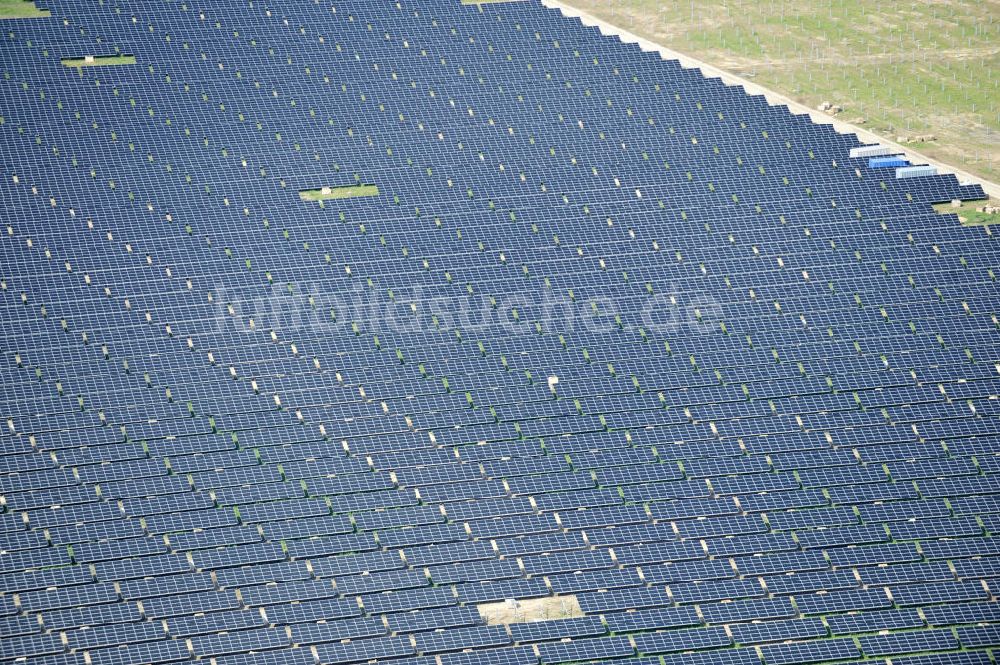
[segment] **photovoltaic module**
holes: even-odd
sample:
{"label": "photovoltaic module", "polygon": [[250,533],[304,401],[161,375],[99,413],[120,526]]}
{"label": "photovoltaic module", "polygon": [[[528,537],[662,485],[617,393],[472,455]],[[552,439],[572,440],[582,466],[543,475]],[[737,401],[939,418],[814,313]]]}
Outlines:
{"label": "photovoltaic module", "polygon": [[982,188],[945,175],[897,178],[894,167],[868,160],[858,139],[602,33],[537,2],[379,1],[39,0],[37,18],[0,20],[0,350],[0,663],[113,665],[199,661],[219,665],[555,665],[584,662],[626,665],[804,665],[827,662],[905,665],[989,665],[1000,642],[1000,545],[1000,369],[996,240],[990,227],[966,227],[931,204],[985,198]]}

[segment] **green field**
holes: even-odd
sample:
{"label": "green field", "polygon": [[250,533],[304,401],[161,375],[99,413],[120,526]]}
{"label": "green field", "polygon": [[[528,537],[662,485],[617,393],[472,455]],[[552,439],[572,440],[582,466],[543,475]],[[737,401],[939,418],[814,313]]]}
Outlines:
{"label": "green field", "polygon": [[989,226],[1000,223],[1000,214],[983,212],[976,210],[985,206],[1000,207],[1000,200],[991,199],[987,201],[967,201],[958,206],[954,206],[948,203],[937,204],[933,207],[940,213],[951,213],[959,216],[960,223],[966,226]]}
{"label": "green field", "polygon": [[844,109],[837,117],[894,140],[933,136],[933,141],[908,141],[914,150],[995,181],[1000,180],[1000,0],[938,0],[934,2],[872,2],[868,0],[821,0],[817,2],[792,2],[788,0],[561,0],[603,20],[770,88],[813,108],[825,100]]}
{"label": "green field", "polygon": [[34,3],[29,0],[0,0],[0,19],[19,18],[37,18],[50,16],[50,13],[46,10],[41,10],[35,7]]}

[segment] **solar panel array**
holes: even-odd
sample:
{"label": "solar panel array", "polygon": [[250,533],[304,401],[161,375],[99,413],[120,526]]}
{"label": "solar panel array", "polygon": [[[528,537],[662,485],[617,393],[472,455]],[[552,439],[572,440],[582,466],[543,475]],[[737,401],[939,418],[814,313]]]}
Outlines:
{"label": "solar panel array", "polygon": [[[534,665],[613,660],[624,665],[773,665],[860,660],[898,665],[987,664],[1000,641],[996,529],[1000,520],[996,252],[994,234],[935,213],[930,203],[984,196],[949,175],[904,179],[848,155],[858,140],[599,33],[531,1],[464,6],[454,1],[68,1],[51,3],[52,17],[0,23],[3,228],[0,242],[3,414],[0,444],[0,661],[102,665],[188,661],[273,664]],[[583,617],[487,626],[477,604],[574,596]],[[299,191],[360,185],[377,185],[378,196],[302,201]],[[66,67],[62,58],[132,54],[136,64]]]}

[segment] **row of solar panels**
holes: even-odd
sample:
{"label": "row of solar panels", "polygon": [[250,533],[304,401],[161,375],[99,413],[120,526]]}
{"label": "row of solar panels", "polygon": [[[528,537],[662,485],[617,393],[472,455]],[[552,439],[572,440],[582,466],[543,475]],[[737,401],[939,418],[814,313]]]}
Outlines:
{"label": "row of solar panels", "polygon": [[[281,347],[255,345],[246,351],[247,338],[235,334],[209,334],[195,312],[193,297],[159,294],[147,268],[117,271],[114,264],[123,253],[101,258],[103,243],[93,243],[72,263],[86,266],[99,284],[117,280],[136,302],[149,303],[159,319],[195,335],[199,349],[212,348],[219,358],[231,357],[243,373],[245,366],[265,390],[280,392],[289,403],[329,405],[302,409],[306,422],[325,421],[337,439],[344,436],[355,455],[371,454],[373,468],[396,469],[396,483],[419,485],[426,502],[478,497],[475,503],[446,503],[446,511],[470,520],[482,537],[503,536],[497,545],[541,572],[551,568],[550,583],[558,590],[579,591],[584,612],[597,613],[638,607],[659,607],[673,602],[700,602],[699,611],[708,622],[766,620],[724,632],[717,628],[637,635],[633,641],[617,636],[588,639],[603,634],[592,617],[583,619],[580,633],[559,621],[548,634],[533,626],[465,629],[470,610],[455,624],[442,620],[448,631],[414,641],[384,636],[386,628],[367,619],[344,624],[361,611],[356,605],[325,596],[336,592],[342,579],[355,592],[396,588],[396,593],[365,596],[366,611],[402,611],[417,606],[421,618],[435,605],[454,606],[455,596],[450,590],[421,590],[428,581],[418,571],[382,572],[397,569],[401,561],[377,546],[402,547],[408,561],[424,556],[447,581],[454,574],[459,595],[469,603],[552,593],[541,580],[514,575],[510,560],[495,559],[482,550],[483,543],[468,542],[469,531],[442,522],[445,516],[432,507],[411,507],[416,495],[386,489],[397,486],[385,472],[342,475],[369,468],[356,457],[331,461],[323,451],[337,450],[337,443],[293,444],[316,436],[315,429],[275,427],[296,421],[291,412],[248,413],[262,399],[226,378],[223,362],[218,371],[194,356],[173,357],[181,346],[167,337],[146,340],[146,328],[119,328],[119,322],[130,321],[100,304],[100,290],[79,285],[69,294],[65,274],[57,288],[22,274],[47,269],[48,260],[21,248],[11,255],[17,282],[52,309],[70,312],[75,330],[86,329],[115,349],[127,349],[135,368],[150,369],[158,385],[172,385],[177,394],[193,395],[201,412],[218,412],[214,427],[224,429],[253,428],[237,434],[242,445],[253,445],[269,464],[280,460],[284,479],[305,478],[310,491],[319,488],[335,497],[333,508],[351,507],[362,527],[376,528],[380,540],[334,533],[354,527],[341,518],[327,517],[328,504],[305,499],[301,486],[277,480],[272,466],[240,466],[249,461],[246,449],[230,452],[234,443],[224,437],[208,437],[213,424],[205,419],[170,419],[178,410],[159,397],[129,394],[138,386],[141,389],[141,370],[132,381],[100,359],[98,346],[91,355],[61,341],[57,320],[48,325],[27,324],[23,307],[6,310],[22,335],[11,337],[40,353],[47,374],[65,375],[68,398],[56,399],[71,406],[78,389],[91,400],[105,392],[106,415],[112,423],[130,422],[125,431],[135,440],[183,433],[195,435],[175,440],[154,439],[145,444],[122,443],[122,432],[113,427],[39,434],[40,449],[57,451],[58,463],[76,466],[76,476],[28,469],[4,480],[6,487],[32,491],[8,496],[38,507],[97,497],[77,493],[77,480],[100,481],[106,497],[123,496],[123,505],[150,511],[145,531],[135,531],[134,519],[121,521],[122,514],[107,503],[67,505],[66,510],[30,509],[28,525],[48,525],[51,538],[88,538],[104,531],[91,519],[111,518],[120,529],[112,541],[72,548],[77,560],[95,560],[94,567],[133,579],[152,572],[157,577],[123,584],[126,595],[106,596],[110,602],[80,607],[91,622],[104,612],[134,618],[223,610],[194,630],[229,634],[193,638],[190,645],[162,639],[185,635],[172,629],[180,620],[168,618],[168,632],[152,622],[137,623],[135,633],[68,631],[65,640],[55,634],[33,636],[15,644],[9,654],[61,652],[66,646],[89,650],[89,663],[183,659],[219,655],[218,662],[352,662],[369,658],[400,658],[423,652],[474,648],[472,653],[443,656],[442,663],[529,663],[624,657],[754,643],[755,640],[816,639],[829,635],[807,620],[778,626],[773,619],[798,615],[861,611],[863,614],[828,617],[827,624],[872,633],[874,627],[923,628],[904,610],[887,609],[891,604],[920,606],[930,626],[991,621],[992,589],[989,582],[957,581],[945,559],[963,576],[992,578],[991,497],[974,496],[995,491],[992,475],[980,476],[969,457],[990,473],[995,418],[988,401],[976,400],[983,417],[935,421],[936,418],[964,415],[964,406],[922,400],[920,408],[890,410],[898,421],[918,423],[918,432],[929,438],[949,437],[946,457],[945,448],[908,443],[906,449],[873,444],[887,434],[891,441],[913,441],[913,431],[886,427],[883,415],[848,410],[850,402],[835,401],[836,414],[820,414],[835,397],[828,384],[801,375],[794,362],[801,358],[811,367],[837,366],[844,388],[884,386],[935,387],[883,371],[880,360],[860,356],[849,344],[791,351],[796,344],[816,340],[812,331],[790,332],[795,317],[761,316],[776,297],[793,309],[834,321],[838,330],[857,330],[856,339],[872,340],[875,350],[895,349],[887,355],[893,366],[926,369],[926,375],[954,381],[983,377],[973,384],[989,384],[993,369],[984,360],[994,354],[988,318],[957,318],[949,326],[941,316],[965,317],[956,300],[965,297],[974,312],[991,311],[988,281],[979,298],[973,288],[961,290],[969,275],[941,273],[934,286],[913,292],[902,282],[879,276],[878,262],[858,263],[847,253],[817,253],[796,241],[776,222],[772,205],[792,218],[801,217],[825,239],[832,233],[846,238],[863,229],[852,248],[861,245],[890,264],[922,275],[945,260],[936,258],[932,243],[950,259],[961,253],[973,266],[991,267],[991,251],[983,236],[971,240],[970,232],[937,229],[919,237],[918,247],[897,252],[882,247],[905,240],[900,236],[917,228],[934,229],[935,218],[913,219],[914,208],[902,194],[908,191],[917,202],[976,195],[975,188],[962,188],[950,180],[907,183],[905,189],[892,182],[884,190],[867,174],[861,192],[851,168],[829,169],[830,158],[840,159],[853,142],[764,107],[759,98],[737,105],[738,95],[671,67],[671,78],[650,56],[639,60],[664,80],[697,92],[709,112],[716,103],[727,108],[727,114],[751,113],[755,123],[766,122],[773,139],[761,140],[758,125],[743,134],[733,123],[707,122],[691,111],[692,103],[657,105],[664,118],[654,127],[607,113],[602,106],[607,95],[632,95],[643,86],[628,83],[628,77],[590,67],[576,67],[569,48],[574,33],[534,6],[523,10],[525,19],[557,31],[564,48],[553,49],[548,42],[527,58],[537,57],[538,75],[523,67],[504,67],[505,79],[534,87],[531,102],[522,110],[512,95],[486,98],[472,76],[444,75],[430,57],[426,66],[402,49],[377,51],[366,44],[364,57],[403,72],[399,86],[375,78],[367,61],[350,71],[350,58],[337,62],[338,80],[370,81],[371,97],[388,105],[418,109],[426,91],[410,94],[402,84],[414,77],[426,85],[440,86],[443,112],[427,110],[434,127],[447,132],[452,148],[458,140],[468,143],[464,150],[442,151],[435,139],[384,121],[374,104],[361,104],[350,111],[368,130],[344,139],[343,125],[327,131],[322,112],[314,122],[304,109],[343,104],[320,87],[312,91],[310,80],[286,82],[291,94],[269,102],[269,86],[254,94],[249,82],[254,78],[286,77],[294,69],[279,64],[241,65],[246,81],[234,82],[231,68],[221,72],[198,63],[198,46],[189,55],[180,49],[189,34],[193,43],[210,44],[214,57],[227,63],[248,59],[240,42],[229,39],[227,31],[215,30],[210,19],[204,30],[197,12],[166,5],[136,7],[162,31],[161,24],[175,37],[168,42],[149,43],[144,26],[131,27],[127,21],[102,33],[111,35],[171,74],[172,78],[199,83],[188,94],[181,85],[151,78],[139,85],[133,72],[100,72],[101,88],[63,74],[57,67],[33,67],[32,76],[42,72],[61,89],[55,97],[66,101],[68,110],[85,109],[84,117],[102,117],[102,133],[79,136],[81,124],[61,124],[70,114],[55,115],[51,103],[36,101],[34,93],[19,94],[18,101],[38,110],[28,114],[20,106],[4,109],[8,119],[31,127],[17,140],[16,163],[38,173],[58,173],[72,184],[69,204],[125,239],[143,238],[143,246],[154,247],[157,260],[174,266],[178,273],[233,283],[246,281],[245,293],[259,292],[265,282],[226,267],[221,246],[234,246],[238,258],[274,270],[279,280],[321,282],[324,268],[320,255],[299,254],[296,245],[263,242],[248,229],[242,207],[278,220],[295,239],[333,248],[337,259],[363,274],[386,274],[389,284],[420,284],[429,294],[448,294],[441,271],[448,269],[463,283],[468,280],[495,293],[514,292],[514,284],[476,254],[441,251],[442,239],[436,233],[417,232],[410,215],[386,209],[386,199],[339,203],[353,223],[356,219],[408,246],[415,257],[434,256],[435,272],[422,273],[418,263],[388,254],[333,222],[330,209],[287,212],[293,190],[330,176],[312,154],[326,153],[335,144],[336,160],[349,164],[364,164],[385,190],[419,204],[451,224],[475,226],[475,238],[506,250],[512,264],[530,263],[533,272],[550,275],[564,287],[600,294],[620,278],[605,277],[586,265],[554,260],[543,248],[550,242],[527,234],[532,221],[600,255],[613,268],[641,275],[644,280],[663,273],[664,255],[634,253],[634,245],[614,242],[634,222],[669,234],[698,234],[670,244],[692,255],[691,272],[676,275],[682,283],[698,289],[698,262],[740,278],[761,294],[762,305],[743,308],[716,283],[726,322],[755,323],[750,333],[790,357],[783,365],[771,364],[766,347],[747,352],[742,341],[707,340],[701,330],[680,330],[668,334],[676,357],[650,357],[641,345],[623,343],[623,337],[574,330],[571,346],[574,358],[561,354],[561,344],[492,330],[485,341],[504,349],[519,367],[530,367],[536,375],[534,386],[520,374],[506,373],[494,355],[478,351],[474,346],[382,332],[382,344],[388,352],[355,351],[358,341],[350,332],[328,342],[328,332],[291,331],[298,347],[335,359],[354,390],[360,384],[380,395],[435,394],[435,399],[398,404],[401,411],[412,413],[417,426],[434,428],[434,441],[424,431],[410,431],[404,424],[387,425],[379,414],[380,405],[332,401],[323,393],[336,383],[330,373],[319,374],[307,363],[280,355]],[[950,650],[949,654],[917,657],[911,662],[980,662],[985,652],[955,650],[990,646],[996,640],[991,626],[950,631],[918,631],[861,638],[861,640],[828,639],[793,645],[767,646],[759,654],[752,649],[730,649],[689,656],[668,656],[667,662],[767,663],[800,662],[809,658],[880,658],[880,656]],[[200,219],[204,204],[190,198],[191,188],[158,165],[147,166],[146,151],[167,153],[179,172],[217,169],[214,188],[233,199],[233,218],[212,208],[207,217],[217,248],[194,255],[195,243],[167,227],[154,242],[143,221],[112,209],[126,195],[90,189],[89,166],[70,167],[67,155],[100,150],[102,179],[105,170],[118,182],[118,191],[137,190],[139,210],[154,190],[156,210],[172,210],[178,219]],[[684,459],[684,468],[659,463],[645,449],[624,449],[642,457],[584,461],[569,446],[566,452],[574,464],[597,470],[597,482],[621,486],[622,495],[595,490],[595,475],[569,472],[570,468],[560,457],[526,455],[520,436],[546,436],[545,446],[554,445],[553,433],[612,427],[641,427],[651,422],[670,426],[657,428],[657,454],[662,459]],[[578,198],[577,191],[607,186],[565,163],[546,162],[544,178],[552,194],[539,194],[537,184],[518,186],[516,179],[499,180],[494,172],[477,166],[473,145],[490,145],[498,153],[518,151],[512,163],[532,164],[549,146],[571,143],[581,149],[581,163],[598,164],[610,160],[639,183],[645,198],[632,197],[633,186]],[[858,580],[840,574],[773,578],[787,593],[795,593],[796,607],[787,598],[762,598],[763,589],[750,580],[733,580],[719,560],[706,558],[704,548],[674,541],[673,527],[648,523],[652,514],[674,519],[689,537],[705,537],[708,554],[723,558],[739,555],[738,571],[780,571],[808,565],[819,549],[846,566],[855,556],[874,567],[862,566],[871,584],[892,585],[892,599],[884,591],[856,591]],[[741,261],[735,253],[711,247],[727,245],[724,234],[715,241],[701,230],[701,218],[766,244],[766,250],[821,276],[815,264],[827,261],[848,297],[808,295],[805,287],[779,273],[761,273],[759,261]],[[809,427],[866,427],[831,430],[834,437],[856,437],[862,461],[889,461],[891,477],[907,483],[885,483],[889,476],[871,466],[859,466],[854,453],[833,450],[813,433],[766,438],[750,438],[753,434],[801,430],[804,425],[757,410],[733,386],[709,386],[718,380],[709,370],[718,363],[748,365],[732,375],[752,380],[755,394],[789,398],[775,400],[786,412],[802,414]],[[742,405],[758,418],[720,422],[713,433],[706,425],[686,422],[692,418],[676,411],[660,411],[658,397],[595,399],[630,389],[630,372],[642,377],[642,385],[706,385],[696,401],[688,390],[684,397],[670,394],[670,404],[700,402],[704,400]],[[732,158],[713,157],[707,146],[738,143],[748,165],[786,163],[788,171],[805,170],[810,177],[766,197],[766,218],[758,218],[752,206],[727,201],[730,192],[740,192],[764,181],[732,167]],[[216,127],[232,154],[266,155],[262,163],[292,184],[289,197],[277,184],[267,189],[285,195],[271,201],[256,189],[240,185],[247,173],[236,159],[220,157],[218,143],[210,136],[211,150],[195,147],[203,137],[186,138],[176,129],[164,129],[161,116]],[[973,365],[960,349],[937,350],[942,345],[933,336],[910,335],[902,328],[888,327],[874,309],[860,311],[850,301],[853,291],[869,296],[891,287],[889,310],[943,329],[950,344],[971,346],[984,362]],[[465,46],[465,34],[454,39],[436,28],[414,28],[404,12],[398,13],[400,30],[456,63],[493,67],[500,59]],[[571,122],[580,116],[618,137],[669,153],[670,172],[652,157],[647,167],[637,152],[619,158],[617,148],[604,148],[596,140],[592,151],[578,145],[580,135]],[[109,592],[100,582],[30,595],[22,606],[40,611],[44,622],[79,621],[59,614],[74,611],[55,608]],[[401,143],[440,172],[461,171],[463,177],[452,192],[439,178],[416,178],[399,157],[380,157],[382,151],[365,147],[364,133],[377,131],[383,143]],[[610,631],[640,630],[694,626],[687,607],[606,616]],[[198,98],[204,88],[228,106],[254,108],[255,116],[270,116],[281,126],[284,146],[301,143],[301,158],[273,139],[273,132],[241,129],[231,114],[220,114]],[[227,543],[220,549],[196,549],[193,555],[200,564],[217,570],[216,581],[188,573],[187,562],[152,544],[157,538],[139,537],[151,528],[208,526],[203,532],[173,532],[170,547],[210,547]],[[266,617],[281,623],[283,611],[289,620],[334,620],[295,629],[294,636],[261,623],[265,617],[237,609],[240,600],[231,592],[213,592],[219,579],[260,589],[243,597],[269,605]],[[233,11],[241,31],[281,44],[297,61],[315,47],[292,44],[279,19]],[[222,505],[239,505],[243,522],[262,520],[264,533],[234,526],[235,515],[200,498],[185,479],[163,476],[162,456],[177,463],[176,472],[193,472],[195,483],[220,486],[214,493]],[[30,235],[56,250],[79,245],[59,209],[53,224],[32,204]],[[789,493],[741,496],[741,506],[757,508],[776,518],[769,524],[732,513],[733,503],[676,497],[708,497],[710,485],[681,479],[702,476],[711,478],[711,489],[738,492],[787,489]],[[701,584],[671,583],[672,598],[662,588],[631,587],[640,581],[633,571],[604,568],[607,546],[662,584],[675,576],[708,578]],[[832,500],[856,504],[865,516],[859,526],[854,512],[840,508],[786,512],[788,506],[810,506],[820,499],[802,490],[801,485],[828,488]],[[559,86],[564,85],[558,76],[550,86],[539,73],[550,67],[572,67],[575,86],[603,86],[592,101],[579,94],[570,97]],[[534,494],[536,503],[566,518],[568,526],[587,531],[564,533],[552,516],[520,512],[523,500],[486,501],[513,492]],[[584,399],[585,414],[607,412],[604,423],[552,399],[544,382],[546,368],[560,376],[559,390]],[[495,129],[466,119],[465,103],[449,112],[443,100],[477,95],[477,117],[504,114],[512,118]],[[612,234],[570,209],[555,192],[567,192],[576,206],[588,202],[594,212],[618,217],[619,230]],[[501,211],[516,206],[522,223],[514,227],[493,221],[483,198],[466,200],[464,190],[483,190],[479,196],[495,198]],[[579,361],[579,350],[605,348],[618,368],[619,379]],[[80,444],[106,442],[111,447],[136,446],[98,468],[87,464],[94,448],[79,448]],[[480,439],[511,439],[510,446],[458,447],[459,457],[449,460],[450,451],[411,449]],[[254,649],[359,637],[347,645],[325,644],[316,649],[283,649],[269,655],[224,655]],[[535,125],[537,149],[523,140],[496,143],[502,127]],[[302,563],[286,561],[288,555],[309,557],[313,570],[338,578],[338,586],[301,580]],[[654,204],[660,196],[696,218],[667,226]],[[504,416],[520,422],[520,430],[465,407],[465,390],[480,405],[494,405]],[[869,232],[869,210],[901,223],[896,237]],[[914,536],[927,560],[913,566],[914,549],[892,544],[881,524],[887,520],[893,536]],[[74,5],[73,20],[87,25],[90,33],[104,28],[107,16]],[[516,639],[574,639],[538,649],[491,649]],[[744,456],[734,439],[717,439],[718,433],[743,437],[750,451],[786,451],[771,456],[773,466],[762,463],[762,457]],[[683,174],[697,165],[698,171],[711,172],[719,193],[706,192],[706,183],[688,184]],[[790,151],[779,143],[806,141],[820,155],[821,171],[806,160],[805,150]],[[18,546],[42,544],[25,525],[7,519],[5,525],[16,526],[14,541]],[[438,9],[450,20],[476,27],[474,9]],[[858,393],[874,403],[913,404],[912,396],[884,397],[875,390]],[[346,13],[371,13],[374,20],[391,20],[393,8],[373,10],[369,4],[346,9]],[[451,394],[439,383],[422,378],[415,365],[426,361],[431,374],[451,378]],[[33,555],[12,561],[44,566],[45,554],[57,548],[26,549]],[[37,396],[30,369],[14,371],[27,395]],[[983,522],[953,516],[935,496],[951,497],[950,506],[960,515],[986,513]],[[684,452],[665,453],[666,441],[694,438],[704,443],[681,444]],[[568,119],[570,122],[554,122],[559,104],[579,107]],[[650,512],[621,504],[622,500],[672,499],[650,503]],[[126,597],[156,593],[159,597],[143,603],[144,616]],[[593,33],[582,43],[603,53],[621,53],[606,49]],[[368,579],[342,576],[357,571],[357,566],[380,570]],[[210,456],[179,457],[172,447],[189,452],[220,450]],[[131,423],[141,413],[157,414],[161,423]],[[783,526],[796,531],[800,540],[767,531]],[[690,352],[707,368],[693,373],[688,362]],[[126,95],[142,100],[135,115],[129,113]],[[124,635],[131,648],[103,649]],[[117,147],[107,144],[108,127],[121,134]],[[921,457],[921,463],[895,463],[892,456]],[[392,349],[404,349],[408,364],[399,366]],[[943,288],[947,304],[936,303],[932,288]],[[663,561],[695,557],[690,564],[660,565]],[[714,514],[705,520],[690,520],[692,510]],[[67,488],[40,492],[41,486],[68,482]],[[494,462],[497,450],[521,459]],[[103,119],[108,109],[121,109],[124,117]],[[333,553],[371,549],[371,553],[329,557]],[[275,543],[254,541],[284,537],[288,552]],[[727,597],[758,596],[755,600],[716,602]],[[40,148],[32,144],[36,130],[46,137]],[[431,551],[423,543],[455,541]],[[61,526],[65,520],[85,520],[82,527]],[[54,122],[38,121],[38,112],[52,113]],[[853,217],[854,206],[864,208],[863,223]],[[157,119],[148,119],[144,105],[155,107]],[[689,139],[687,128],[700,139],[701,151]],[[23,199],[25,187],[13,188],[12,198]],[[134,156],[125,152],[128,140],[138,145]],[[844,198],[841,208],[831,208],[829,198]],[[202,377],[216,371],[221,380],[209,383]],[[107,82],[120,86],[124,93],[116,98]],[[66,417],[66,426],[93,415]],[[508,478],[506,485],[489,479],[494,473]],[[413,631],[430,624],[400,623]],[[322,462],[295,463],[320,454]],[[61,156],[49,156],[52,144],[59,146]],[[358,35],[365,35],[364,20],[357,22]],[[677,135],[666,133],[671,123],[681,130]],[[105,559],[141,553],[144,558]],[[160,354],[153,362],[140,357],[148,353]],[[252,585],[279,579],[271,588]],[[207,464],[233,471],[209,472]],[[517,3],[500,11],[522,12]],[[977,391],[987,398],[996,392],[990,388]],[[294,109],[288,105],[289,96],[301,101]],[[704,409],[704,418],[714,418],[714,409]],[[554,110],[534,111],[537,102]],[[516,537],[515,534],[537,531],[537,536]],[[19,455],[39,456],[31,447]],[[462,430],[445,429],[448,425],[465,424]],[[948,383],[949,390],[972,384]],[[813,594],[815,588],[828,588],[830,593]],[[814,196],[802,194],[807,182]],[[801,542],[818,549],[799,550]],[[971,441],[956,438],[978,433]],[[593,571],[577,575],[570,568]],[[623,300],[632,309],[639,301]],[[560,417],[537,421],[539,415]],[[809,397],[791,398],[797,391]],[[50,382],[45,394],[54,395]]]}

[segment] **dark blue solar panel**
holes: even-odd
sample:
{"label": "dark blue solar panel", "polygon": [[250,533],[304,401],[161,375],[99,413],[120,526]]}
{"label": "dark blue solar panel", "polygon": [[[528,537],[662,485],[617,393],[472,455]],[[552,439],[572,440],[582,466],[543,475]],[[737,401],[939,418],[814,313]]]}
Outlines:
{"label": "dark blue solar panel", "polygon": [[[934,212],[930,202],[982,198],[983,190],[946,175],[898,181],[848,153],[859,141],[531,2],[260,3],[82,2],[50,2],[51,18],[3,21],[0,188],[6,208],[0,246],[0,320],[5,334],[0,452],[0,658],[46,663],[124,664],[214,659],[218,665],[395,662],[406,665],[520,665],[588,661],[675,665],[761,665],[767,665],[891,658],[894,665],[979,664],[996,642],[997,529],[1000,489],[994,233]],[[118,53],[134,55],[135,65],[67,67],[61,59]],[[506,626],[478,605],[511,602],[521,618]],[[378,195],[342,198],[342,187],[377,186]]]}
{"label": "dark blue solar panel", "polygon": [[827,640],[769,646],[760,648],[766,663],[770,663],[790,665],[796,663],[805,663],[844,659],[856,657],[861,655],[853,641],[849,639],[831,639]]}
{"label": "dark blue solar panel", "polygon": [[938,654],[929,654],[892,659],[893,664],[899,663],[901,665],[943,665],[947,664],[962,665],[985,665],[991,661],[989,655],[984,651],[966,651],[962,652],[958,652]]}
{"label": "dark blue solar panel", "polygon": [[543,662],[560,663],[570,661],[593,660],[597,659],[621,657],[634,654],[634,649],[626,637],[608,637],[568,641],[556,643],[540,645],[538,651]]}
{"label": "dark blue solar panel", "polygon": [[732,640],[721,627],[711,627],[713,628],[655,632],[638,635],[634,639],[637,648],[640,653],[649,654],[668,653],[732,645]]}

